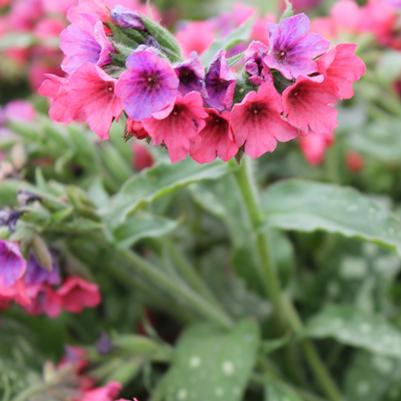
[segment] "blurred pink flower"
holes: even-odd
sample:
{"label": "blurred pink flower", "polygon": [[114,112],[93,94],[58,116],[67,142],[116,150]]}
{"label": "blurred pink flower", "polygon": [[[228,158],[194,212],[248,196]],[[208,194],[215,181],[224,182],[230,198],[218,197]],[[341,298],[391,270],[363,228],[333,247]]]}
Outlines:
{"label": "blurred pink flower", "polygon": [[73,313],[78,313],[87,307],[92,308],[98,306],[101,301],[100,293],[97,285],[89,282],[79,277],[72,276],[67,279],[57,291],[57,293],[60,297],[63,310]]}
{"label": "blurred pink flower", "polygon": [[201,54],[212,44],[215,39],[215,35],[213,25],[210,21],[197,21],[187,23],[183,28],[178,31],[176,35],[177,39],[183,50],[185,56],[190,56],[193,51],[197,52],[199,54]]}

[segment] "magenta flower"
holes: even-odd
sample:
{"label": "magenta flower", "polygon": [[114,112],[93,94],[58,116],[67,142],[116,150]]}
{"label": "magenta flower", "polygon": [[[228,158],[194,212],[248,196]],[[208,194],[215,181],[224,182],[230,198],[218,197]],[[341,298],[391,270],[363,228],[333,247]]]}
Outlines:
{"label": "magenta flower", "polygon": [[123,110],[121,102],[115,93],[115,86],[116,80],[108,75],[100,68],[92,64],[84,64],[71,75],[68,86],[69,90],[68,96],[70,100],[70,104],[73,109],[78,109],[89,126],[101,139],[108,139],[111,126],[114,119],[118,120]]}
{"label": "magenta flower", "polygon": [[191,142],[195,139],[199,132],[204,126],[204,119],[208,116],[203,107],[203,101],[201,95],[197,92],[191,92],[186,95],[177,97],[175,104],[171,107],[156,114],[150,119],[144,121],[143,126],[149,134],[155,145],[165,144],[172,162],[177,162],[183,160],[189,154]]}
{"label": "magenta flower", "polygon": [[236,78],[234,73],[229,68],[226,57],[226,51],[221,51],[208,69],[205,80],[207,95],[207,102],[209,106],[221,111],[228,109],[231,107],[233,100],[236,82]]}
{"label": "magenta flower", "polygon": [[336,94],[341,99],[351,99],[354,93],[353,88],[353,83],[361,78],[366,69],[365,65],[361,59],[355,55],[356,45],[354,44],[339,44],[318,60],[318,68],[320,73],[324,75],[326,80],[332,83],[337,89]]}
{"label": "magenta flower", "polygon": [[96,284],[87,281],[78,277],[72,276],[67,279],[57,291],[57,293],[61,300],[62,308],[71,313],[78,313],[87,308],[92,308],[98,306],[101,301],[101,298],[99,290]]}
{"label": "magenta flower", "polygon": [[308,133],[313,132],[319,134],[326,134],[332,132],[337,126],[337,112],[335,108],[335,104],[337,100],[335,93],[337,88],[331,83],[327,81],[319,82],[301,76],[297,81],[283,92],[283,98],[284,112],[290,124],[304,133]]}
{"label": "magenta flower", "polygon": [[239,148],[234,138],[232,129],[229,122],[230,114],[229,112],[220,113],[213,109],[206,109],[208,116],[205,121],[205,126],[199,133],[191,147],[190,154],[193,159],[199,163],[207,163],[213,161],[218,157],[224,161],[228,161],[237,154]]}
{"label": "magenta flower", "polygon": [[54,259],[53,262],[52,270],[50,271],[44,268],[33,254],[29,255],[26,272],[24,277],[26,286],[30,286],[48,284],[56,285],[60,283],[60,277],[59,266]]}
{"label": "magenta flower", "polygon": [[27,268],[27,264],[20,251],[18,245],[12,242],[4,240],[0,240],[0,285],[8,288],[14,285],[24,274]]}
{"label": "magenta flower", "polygon": [[71,74],[84,63],[90,63],[101,67],[111,63],[111,54],[113,47],[111,43],[108,39],[105,33],[102,21],[97,21],[93,26],[90,21],[86,22],[82,18],[83,23],[72,24],[63,31],[60,36],[60,47],[65,56],[61,66],[64,71]]}
{"label": "magenta flower", "polygon": [[145,26],[140,16],[137,12],[121,6],[122,5],[117,5],[112,9],[111,14],[113,21],[119,26],[127,29],[129,28],[139,30],[144,30]]}
{"label": "magenta flower", "polygon": [[265,60],[266,64],[271,68],[279,71],[288,79],[296,78],[301,75],[305,75],[313,73],[317,71],[317,66],[314,59],[326,52],[329,46],[329,42],[324,39],[319,35],[314,33],[310,33],[310,19],[304,14],[299,14],[292,17],[286,18],[277,24],[271,24],[269,27],[269,53]]}
{"label": "magenta flower", "polygon": [[177,65],[175,68],[176,73],[179,79],[179,90],[182,95],[184,95],[192,91],[203,92],[204,88],[204,69],[196,53],[192,53],[191,58]]}
{"label": "magenta flower", "polygon": [[136,51],[129,56],[126,63],[127,71],[122,73],[116,87],[116,92],[122,101],[126,112],[131,119],[139,121],[149,117],[174,103],[175,99],[178,94],[179,81],[173,68],[168,61],[160,56],[150,49],[142,49]]}
{"label": "magenta flower", "polygon": [[230,121],[234,132],[234,136],[239,147],[245,144],[245,153],[253,158],[257,158],[265,153],[274,151],[277,145],[277,141],[285,142],[294,139],[297,135],[297,131],[281,118],[281,114],[283,109],[280,96],[271,83],[266,83],[261,85],[258,91],[248,93],[241,103],[234,105],[232,112]]}
{"label": "magenta flower", "polygon": [[265,63],[264,60],[268,53],[268,47],[264,43],[257,41],[252,41],[244,53],[245,70],[248,74],[248,78],[250,82],[254,85],[259,85],[266,81],[272,82],[272,77],[269,69]]}

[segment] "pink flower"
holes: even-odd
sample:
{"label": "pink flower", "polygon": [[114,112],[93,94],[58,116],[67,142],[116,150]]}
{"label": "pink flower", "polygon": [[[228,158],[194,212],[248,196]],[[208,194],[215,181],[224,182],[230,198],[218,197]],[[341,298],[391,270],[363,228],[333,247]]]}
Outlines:
{"label": "pink flower", "polygon": [[31,304],[25,308],[29,314],[34,315],[38,315],[45,314],[51,318],[55,318],[59,316],[62,309],[62,305],[61,298],[57,292],[49,285],[41,285],[37,290],[35,295],[32,300]]}
{"label": "pink flower", "polygon": [[28,122],[32,122],[36,117],[36,111],[32,104],[26,101],[18,100],[9,102],[4,109],[4,113],[6,120],[18,120]]}
{"label": "pink flower", "polygon": [[[27,264],[20,251],[18,245],[10,241],[0,240],[0,285],[8,288],[12,286],[24,275],[27,268]],[[0,289],[0,295],[1,293],[1,287]]]}
{"label": "pink flower", "polygon": [[120,77],[116,87],[116,93],[121,99],[128,116],[132,119],[141,121],[140,120],[151,117],[153,113],[156,113],[171,105],[178,94],[179,81],[173,68],[168,61],[160,56],[152,50],[145,48],[146,49],[137,50],[129,56],[126,62],[127,71],[123,72]]}
{"label": "pink flower", "polygon": [[178,31],[176,35],[177,39],[183,50],[185,56],[189,56],[194,51],[201,55],[212,43],[215,39],[215,35],[213,29],[213,24],[209,21],[198,21],[194,22],[191,22],[185,25],[182,29]]}
{"label": "pink flower", "polygon": [[193,159],[200,163],[207,163],[212,161],[218,157],[225,161],[230,159],[235,156],[239,148],[234,138],[232,129],[229,122],[230,115],[229,112],[220,113],[213,109],[206,109],[208,116],[205,121],[205,126],[199,133],[191,147],[190,155]]}
{"label": "pink flower", "polygon": [[136,121],[128,118],[126,122],[126,132],[127,138],[134,137],[138,138],[139,139],[143,139],[149,137],[149,136],[148,132],[144,129],[142,122]]}
{"label": "pink flower", "polygon": [[353,83],[361,78],[361,77],[365,72],[365,66],[362,60],[355,55],[356,45],[354,44],[340,44],[321,57],[318,61],[318,66],[319,72],[323,74],[326,80],[333,84],[336,88],[336,94],[341,99],[349,99],[354,95],[353,87]]}
{"label": "pink flower", "polygon": [[176,162],[185,159],[190,149],[190,145],[204,125],[204,119],[208,116],[204,110],[202,96],[197,92],[191,92],[183,96],[178,96],[173,106],[153,115],[153,118],[144,121],[143,126],[152,138],[155,145],[165,144],[168,150],[171,161]]}
{"label": "pink flower", "polygon": [[299,77],[295,83],[286,89],[283,93],[283,98],[284,112],[288,119],[289,123],[304,133],[314,132],[320,134],[325,134],[333,131],[337,126],[337,112],[334,106],[337,100],[336,93],[337,88],[327,81],[319,82],[303,77]]}
{"label": "pink flower", "polygon": [[50,101],[49,115],[51,119],[57,122],[69,123],[73,121],[83,121],[84,117],[80,109],[79,104],[70,102],[70,94],[68,86],[68,79],[51,74],[49,74],[44,82],[43,82],[38,91],[40,95],[48,97]]}
{"label": "pink flower", "polygon": [[62,69],[66,72],[71,74],[78,68],[85,63],[91,63],[100,66],[105,66],[111,62],[111,53],[113,48],[105,33],[102,21],[97,21],[94,26],[89,21],[81,24],[73,24],[67,27],[60,35],[60,47],[63,52],[65,57],[62,63]]}
{"label": "pink flower", "polygon": [[132,148],[133,152],[133,166],[137,171],[141,171],[152,166],[154,164],[154,160],[151,153],[149,151],[146,146],[136,141],[133,144]]}
{"label": "pink flower", "polygon": [[307,161],[312,165],[318,165],[323,161],[327,148],[332,145],[333,141],[333,132],[329,132],[324,134],[318,134],[312,133],[305,135],[299,137],[300,146],[304,154]]}
{"label": "pink flower", "polygon": [[268,47],[264,43],[256,41],[252,41],[244,53],[245,70],[248,74],[248,78],[250,82],[254,85],[258,85],[262,84],[265,80],[272,82],[272,77],[269,69],[265,63],[264,60],[268,52]]}
{"label": "pink flower", "polygon": [[283,110],[280,96],[275,89],[273,85],[269,83],[262,84],[258,91],[248,93],[241,103],[234,105],[232,112],[230,121],[234,132],[234,136],[239,147],[245,144],[245,153],[253,158],[257,158],[265,153],[274,151],[277,145],[277,141],[288,141],[295,138],[297,134],[296,130],[280,117]]}
{"label": "pink flower", "polygon": [[115,88],[116,80],[108,75],[100,68],[92,64],[84,64],[71,75],[68,86],[68,95],[73,109],[77,109],[84,117],[90,128],[102,139],[108,139],[111,126],[114,119],[118,120],[123,110],[121,102],[115,93]]}
{"label": "pink flower", "polygon": [[98,287],[94,284],[82,279],[78,277],[72,276],[67,279],[57,291],[58,295],[60,296],[63,309],[72,313],[78,313],[87,307],[92,308],[97,306],[101,301],[101,299]]}
{"label": "pink flower", "polygon": [[84,393],[83,397],[75,401],[114,401],[121,389],[121,385],[117,382],[113,381],[107,384],[107,385],[87,391]]}

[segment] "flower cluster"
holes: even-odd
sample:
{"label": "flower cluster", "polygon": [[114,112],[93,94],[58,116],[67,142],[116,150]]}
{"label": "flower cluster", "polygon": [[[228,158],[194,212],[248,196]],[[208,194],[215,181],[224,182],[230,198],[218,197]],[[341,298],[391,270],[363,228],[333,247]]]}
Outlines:
{"label": "flower cluster", "polygon": [[[60,362],[56,365],[49,363],[46,365],[44,371],[48,372],[54,379],[55,384],[52,388],[52,396],[58,399],[67,399],[73,401],[116,401],[122,387],[120,383],[116,381],[110,381],[102,386],[96,386],[96,382],[91,376],[89,372],[90,364],[88,353],[85,349],[75,346],[66,346],[65,353]],[[120,398],[118,401],[129,401]]]}
{"label": "flower cluster", "polygon": [[[319,35],[310,31],[310,21],[306,15],[300,14],[286,18],[278,23],[265,23],[265,41],[253,41],[241,44],[229,50],[220,49],[208,65],[203,65],[197,52],[192,52],[186,59],[182,59],[181,51],[172,35],[135,10],[121,6],[109,8],[108,4],[86,0],[71,8],[69,14],[70,25],[61,33],[61,48],[65,56],[62,65],[66,77],[49,76],[40,89],[41,94],[50,97],[50,117],[59,122],[84,121],[102,139],[107,139],[111,124],[123,115],[127,116],[127,135],[149,140],[155,145],[165,146],[172,162],[178,162],[189,156],[199,163],[211,162],[217,157],[226,161],[243,152],[253,158],[275,150],[279,142],[286,142],[298,137],[313,135],[329,140],[337,125],[337,114],[335,105],[338,100],[351,98],[353,94],[353,83],[361,77],[365,68],[363,63],[355,54],[355,44],[340,44],[329,50],[329,42]],[[186,42],[187,49],[195,47]]]}
{"label": "flower cluster", "polygon": [[[7,308],[12,302],[16,302],[32,315],[44,314],[53,318],[59,316],[62,310],[74,313],[79,313],[85,308],[97,306],[100,302],[100,294],[97,286],[77,276],[68,276],[62,281],[60,269],[56,258],[53,254],[51,266],[43,266],[35,254],[30,252],[28,258],[24,258],[17,243],[5,240],[0,240],[0,303],[1,309]],[[14,224],[18,216],[3,211],[0,215],[0,225],[8,224]]]}

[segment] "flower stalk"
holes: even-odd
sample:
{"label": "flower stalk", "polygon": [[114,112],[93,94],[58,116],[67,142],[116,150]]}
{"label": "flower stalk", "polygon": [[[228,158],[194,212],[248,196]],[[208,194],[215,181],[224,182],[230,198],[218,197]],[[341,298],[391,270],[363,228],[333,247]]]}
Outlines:
{"label": "flower stalk", "polygon": [[[265,221],[258,197],[258,192],[249,158],[242,158],[241,166],[234,173],[237,184],[242,196],[247,214],[255,234],[255,240],[265,280],[264,281],[268,295],[283,327],[292,331],[296,334],[302,336],[304,329],[303,324],[294,306],[289,298],[283,292],[278,275],[270,262],[270,257],[268,247],[268,240],[263,226]],[[302,341],[302,346],[305,357],[321,388],[331,401],[342,401],[343,398],[329,372],[328,372],[314,346],[307,338]]]}

